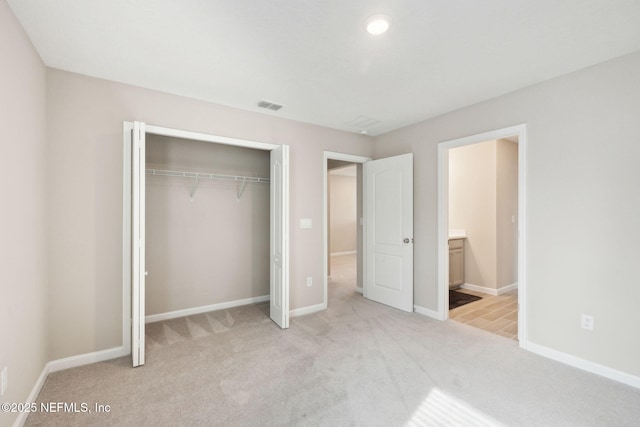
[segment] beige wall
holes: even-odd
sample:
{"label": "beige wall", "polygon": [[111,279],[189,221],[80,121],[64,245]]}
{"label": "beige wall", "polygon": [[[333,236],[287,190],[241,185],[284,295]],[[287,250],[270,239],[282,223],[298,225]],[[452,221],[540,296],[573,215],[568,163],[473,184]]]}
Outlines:
{"label": "beige wall", "polygon": [[[147,175],[146,188],[146,263],[147,271],[146,314],[150,315],[255,297],[269,295],[269,184],[247,183],[239,200],[237,196],[241,188],[240,183],[203,179],[199,181],[192,200],[193,179]],[[147,135],[147,168],[260,177],[270,177],[270,152],[217,144]]]}
{"label": "beige wall", "polygon": [[465,243],[465,282],[474,285],[496,289],[496,267],[497,263],[496,242],[496,145],[494,140],[482,143],[460,147],[449,150],[449,229],[465,229],[467,236]]}
{"label": "beige wall", "polygon": [[[438,298],[437,231],[437,143],[523,123],[527,124],[527,153],[526,158],[527,202],[527,332],[531,342],[635,375],[640,375],[640,341],[628,338],[637,335],[640,315],[637,305],[640,295],[635,267],[640,256],[640,194],[637,190],[640,174],[637,163],[640,156],[640,83],[640,53],[636,53],[545,82],[377,137],[374,144],[374,158],[409,152],[414,152],[415,204],[415,304],[436,311]],[[595,330],[591,333],[580,328],[581,313],[594,315]]]}
{"label": "beige wall", "polygon": [[517,231],[518,209],[518,143],[501,139],[496,141],[496,232],[497,270],[496,274],[497,280],[497,289],[517,283],[517,251],[518,235]]}
{"label": "beige wall", "polygon": [[518,148],[516,143],[506,140],[497,140],[449,149],[449,229],[465,229],[467,236],[465,243],[465,283],[492,289],[498,289],[517,283],[517,223],[511,223],[512,216],[517,217],[518,201]]}
{"label": "beige wall", "polygon": [[[53,359],[119,346],[122,341],[122,162],[123,156],[122,121],[138,120],[160,126],[279,144],[288,144],[290,148],[291,236],[290,309],[323,303],[322,277],[323,151],[336,151],[365,156],[371,156],[372,146],[368,137],[277,118],[269,115],[252,113],[172,95],[48,68],[47,75],[50,149],[48,183],[52,202],[49,224],[51,235],[50,313],[48,321],[56,327],[48,334]],[[299,229],[300,218],[312,218],[313,229]],[[313,276],[313,287],[306,287],[306,276]]]}
{"label": "beige wall", "polygon": [[357,187],[356,176],[347,176],[338,174],[334,171],[329,173],[330,202],[329,200],[330,212],[330,253],[348,252],[357,250]]}
{"label": "beige wall", "polygon": [[[45,68],[22,28],[4,0],[0,0],[0,55],[2,62],[0,69],[0,131],[2,138],[0,145],[0,195],[2,202],[0,215],[0,370],[6,366],[8,370],[8,389],[1,402],[25,402],[47,360],[46,320],[47,308],[47,233],[45,225],[47,209],[45,188],[47,165]],[[7,426],[12,424],[18,414],[0,412],[0,425]]]}

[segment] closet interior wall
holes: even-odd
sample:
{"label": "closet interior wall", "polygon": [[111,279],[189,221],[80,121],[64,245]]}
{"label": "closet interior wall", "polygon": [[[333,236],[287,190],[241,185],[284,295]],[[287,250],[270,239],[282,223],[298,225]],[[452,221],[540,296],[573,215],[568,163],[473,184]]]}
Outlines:
{"label": "closet interior wall", "polygon": [[[146,278],[146,315],[153,315],[269,295],[269,197],[270,187],[268,183],[246,183],[243,189],[242,182],[200,178],[194,186],[194,178],[163,176],[146,174],[146,263],[148,274]],[[270,178],[269,151],[258,150],[147,134],[146,153],[146,169],[181,171]]]}

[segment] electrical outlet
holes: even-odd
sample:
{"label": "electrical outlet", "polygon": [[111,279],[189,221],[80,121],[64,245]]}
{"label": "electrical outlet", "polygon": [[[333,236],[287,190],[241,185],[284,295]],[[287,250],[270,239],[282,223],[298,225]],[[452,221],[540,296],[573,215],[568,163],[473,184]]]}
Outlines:
{"label": "electrical outlet", "polygon": [[1,382],[0,391],[1,391],[0,395],[4,395],[8,387],[8,368],[5,366],[2,371],[1,376]]}
{"label": "electrical outlet", "polygon": [[594,327],[594,317],[591,315],[582,314],[581,319],[581,327],[584,329],[588,330],[593,331]]}
{"label": "electrical outlet", "polygon": [[310,287],[313,285],[313,280],[311,276],[308,276],[306,280],[307,286]]}

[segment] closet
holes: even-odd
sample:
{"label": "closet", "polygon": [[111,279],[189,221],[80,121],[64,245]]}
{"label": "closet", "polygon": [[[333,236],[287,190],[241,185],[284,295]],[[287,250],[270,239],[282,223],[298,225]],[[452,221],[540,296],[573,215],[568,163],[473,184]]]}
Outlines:
{"label": "closet", "polygon": [[146,141],[146,272],[146,322],[168,319],[230,306],[269,300],[269,213],[270,155],[268,151],[148,134]]}
{"label": "closet", "polygon": [[245,140],[149,125],[142,122],[123,122],[124,155],[123,160],[123,325],[124,345],[127,349],[130,343],[133,367],[143,365],[145,360],[145,320],[152,321],[198,313],[269,299],[269,316],[281,329],[289,328],[289,146]]}

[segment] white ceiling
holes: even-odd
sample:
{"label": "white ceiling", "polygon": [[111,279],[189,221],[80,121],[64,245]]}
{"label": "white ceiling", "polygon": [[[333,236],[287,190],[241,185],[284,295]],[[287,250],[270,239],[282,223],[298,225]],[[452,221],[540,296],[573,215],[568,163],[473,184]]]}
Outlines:
{"label": "white ceiling", "polygon": [[[370,135],[376,135],[616,57],[640,50],[640,0],[273,0],[7,0],[47,66],[323,126],[357,132],[367,130]],[[363,27],[367,18],[380,12],[392,16],[391,31],[381,36],[370,36]],[[260,109],[255,105],[262,99],[285,105],[277,112]]]}

